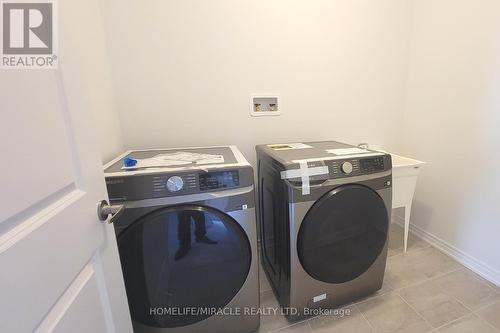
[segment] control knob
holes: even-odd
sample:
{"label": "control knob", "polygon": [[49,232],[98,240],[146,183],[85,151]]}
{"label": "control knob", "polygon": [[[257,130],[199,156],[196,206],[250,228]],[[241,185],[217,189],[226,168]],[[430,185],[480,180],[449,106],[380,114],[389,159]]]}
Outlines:
{"label": "control knob", "polygon": [[169,192],[177,192],[181,190],[183,188],[184,182],[182,178],[178,176],[173,176],[169,178],[168,179],[166,185],[167,188]]}
{"label": "control knob", "polygon": [[353,166],[351,162],[344,162],[341,167],[343,173],[348,174],[350,174],[353,170]]}

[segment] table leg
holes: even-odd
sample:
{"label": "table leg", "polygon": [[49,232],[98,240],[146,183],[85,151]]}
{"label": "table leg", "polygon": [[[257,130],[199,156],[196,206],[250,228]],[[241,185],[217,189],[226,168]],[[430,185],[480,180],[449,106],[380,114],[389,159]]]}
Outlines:
{"label": "table leg", "polygon": [[404,213],[404,251],[406,254],[407,250],[408,241],[409,231],[409,227],[411,211],[411,203],[406,205],[405,204]]}

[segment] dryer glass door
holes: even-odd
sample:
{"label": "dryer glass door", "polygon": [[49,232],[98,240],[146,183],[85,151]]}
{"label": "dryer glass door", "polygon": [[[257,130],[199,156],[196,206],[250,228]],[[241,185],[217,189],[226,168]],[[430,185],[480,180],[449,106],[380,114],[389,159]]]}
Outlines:
{"label": "dryer glass door", "polygon": [[169,328],[186,326],[200,321],[212,315],[211,311],[222,308],[228,304],[239,291],[247,278],[251,261],[251,250],[249,241],[244,231],[236,221],[228,215],[212,208],[199,206],[183,205],[157,210],[142,217],[121,233],[118,239],[119,250],[131,314],[134,320],[148,326]]}
{"label": "dryer glass door", "polygon": [[349,281],[359,276],[369,268],[381,253],[387,239],[389,223],[389,217],[383,199],[373,190],[367,187],[359,185],[343,185],[325,194],[313,205],[306,215],[299,230],[297,245],[299,259],[306,272],[317,280],[330,283],[341,283]]}

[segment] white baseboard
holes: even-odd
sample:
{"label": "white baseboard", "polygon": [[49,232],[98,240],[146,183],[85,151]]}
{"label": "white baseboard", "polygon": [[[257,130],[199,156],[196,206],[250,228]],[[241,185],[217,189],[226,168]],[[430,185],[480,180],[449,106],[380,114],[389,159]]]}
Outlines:
{"label": "white baseboard", "polygon": [[[410,232],[431,244],[432,246],[451,257],[464,266],[468,268],[490,282],[500,287],[500,271],[497,270],[457,248],[447,242],[423,229],[415,225],[410,223]],[[404,218],[397,215],[393,215],[393,222],[404,228]]]}

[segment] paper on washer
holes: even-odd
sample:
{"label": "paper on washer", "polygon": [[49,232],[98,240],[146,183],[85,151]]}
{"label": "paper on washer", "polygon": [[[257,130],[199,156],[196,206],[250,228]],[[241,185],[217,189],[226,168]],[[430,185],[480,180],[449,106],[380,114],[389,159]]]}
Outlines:
{"label": "paper on washer", "polygon": [[370,153],[370,151],[365,149],[357,148],[342,148],[340,149],[327,149],[326,152],[332,154],[339,155],[337,156],[347,155],[362,154],[366,153]]}
{"label": "paper on washer", "polygon": [[133,166],[123,166],[122,169],[136,169],[140,168],[163,167],[176,166],[194,164],[207,164],[224,163],[224,158],[222,155],[206,154],[187,152],[175,152],[173,153],[169,153],[159,154],[153,157],[144,159],[137,159],[137,164]]}

